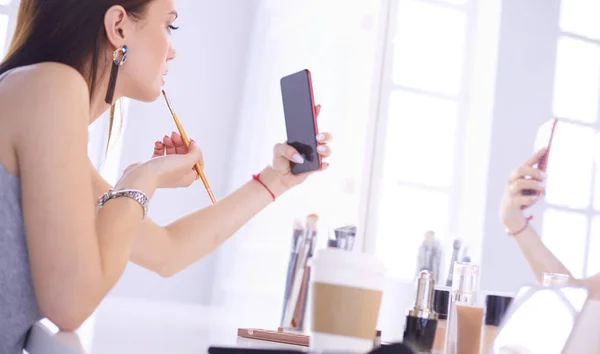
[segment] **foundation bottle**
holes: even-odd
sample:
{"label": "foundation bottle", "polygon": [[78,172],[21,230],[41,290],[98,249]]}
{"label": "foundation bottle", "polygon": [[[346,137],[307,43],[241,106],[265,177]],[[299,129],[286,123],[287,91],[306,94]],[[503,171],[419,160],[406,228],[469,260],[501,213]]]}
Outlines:
{"label": "foundation bottle", "polygon": [[446,347],[445,354],[479,354],[481,343],[481,330],[483,322],[483,315],[484,311],[483,306],[476,306],[479,276],[479,267],[474,264],[466,262],[456,262],[454,268],[450,301],[450,308],[447,325]]}
{"label": "foundation bottle", "polygon": [[434,295],[434,310],[438,315],[438,321],[433,347],[433,353],[443,353],[445,347],[446,333],[448,313],[449,309],[450,293],[450,288],[441,286],[435,288]]}
{"label": "foundation bottle", "polygon": [[487,294],[486,299],[485,318],[483,330],[483,337],[481,350],[481,354],[489,354],[497,334],[498,329],[512,301],[513,297],[494,294]]}

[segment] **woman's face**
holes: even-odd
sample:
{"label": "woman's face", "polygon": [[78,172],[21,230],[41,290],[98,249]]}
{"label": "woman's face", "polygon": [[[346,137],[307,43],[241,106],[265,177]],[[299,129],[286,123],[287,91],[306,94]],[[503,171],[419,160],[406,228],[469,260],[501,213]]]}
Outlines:
{"label": "woman's face", "polygon": [[167,71],[169,61],[175,58],[175,51],[171,44],[170,35],[174,28],[174,22],[177,17],[174,0],[154,0],[148,5],[145,16],[139,20],[126,19],[123,25],[123,43],[128,46],[127,60],[119,69],[119,73],[117,81],[117,90],[119,95],[146,102],[157,100],[160,95]]}

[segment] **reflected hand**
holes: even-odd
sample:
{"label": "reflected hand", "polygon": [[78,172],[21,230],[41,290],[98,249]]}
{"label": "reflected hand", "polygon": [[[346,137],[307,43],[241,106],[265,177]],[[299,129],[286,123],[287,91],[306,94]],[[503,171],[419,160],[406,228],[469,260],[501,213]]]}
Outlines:
{"label": "reflected hand", "polygon": [[[544,184],[545,178],[545,174],[539,169],[534,167],[547,150],[542,149],[527,159],[524,164],[519,167],[510,175],[503,195],[500,212],[501,221],[508,230],[513,231],[521,229],[526,223],[526,219],[523,210],[535,204],[539,200],[541,195],[545,195],[545,188]],[[540,196],[537,195],[531,191],[539,192]]]}

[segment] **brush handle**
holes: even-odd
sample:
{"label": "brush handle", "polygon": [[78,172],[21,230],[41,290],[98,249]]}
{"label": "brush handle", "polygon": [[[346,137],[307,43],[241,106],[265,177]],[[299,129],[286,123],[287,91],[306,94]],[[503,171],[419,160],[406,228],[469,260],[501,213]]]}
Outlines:
{"label": "brush handle", "polygon": [[[196,171],[198,175],[202,181],[207,192],[210,198],[212,203],[215,204],[216,200],[209,185],[207,180],[199,163],[196,163],[194,166]],[[176,114],[173,111],[173,117],[178,130],[187,149],[189,149],[190,141],[185,132]]]}

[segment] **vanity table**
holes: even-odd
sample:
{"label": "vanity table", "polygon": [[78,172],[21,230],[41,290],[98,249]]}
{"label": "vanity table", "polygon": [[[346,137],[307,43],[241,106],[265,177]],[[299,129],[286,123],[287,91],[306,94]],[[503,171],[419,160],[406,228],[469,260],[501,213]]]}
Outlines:
{"label": "vanity table", "polygon": [[[271,348],[292,349],[306,351],[306,348],[276,343],[247,339],[236,336],[238,327],[244,327],[243,322],[248,323],[248,319],[240,318],[238,313],[222,308],[198,305],[167,302],[160,302],[136,299],[107,298],[99,307],[95,314],[74,333],[59,332],[55,326],[47,321],[40,322],[33,328],[26,349],[29,354],[162,354],[167,353],[190,354],[205,354],[210,346],[232,346],[250,348]],[[564,354],[600,353],[600,338],[597,334],[597,330],[600,326],[600,301],[591,301],[585,305],[565,350]]]}
{"label": "vanity table", "polygon": [[223,308],[209,307],[200,305],[151,301],[136,299],[107,298],[93,315],[75,333],[59,332],[57,327],[47,321],[40,321],[32,330],[26,349],[29,354],[161,354],[167,353],[190,354],[205,354],[210,346],[234,346],[250,348],[276,348],[302,350],[306,348],[276,343],[247,339],[236,336],[240,321],[236,314]]}

